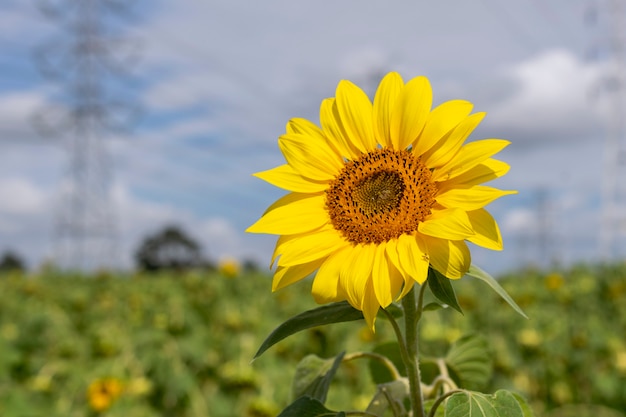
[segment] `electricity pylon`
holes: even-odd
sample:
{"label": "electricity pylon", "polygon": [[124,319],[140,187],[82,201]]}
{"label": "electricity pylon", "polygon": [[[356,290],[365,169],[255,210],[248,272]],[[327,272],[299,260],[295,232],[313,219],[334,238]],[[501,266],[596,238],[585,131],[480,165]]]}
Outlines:
{"label": "electricity pylon", "polygon": [[59,39],[54,39],[36,51],[39,66],[43,75],[54,80],[63,87],[56,104],[38,113],[35,117],[36,124],[45,135],[62,135],[69,155],[69,162],[66,177],[61,187],[53,241],[55,261],[60,267],[72,269],[85,270],[104,267],[112,268],[118,265],[117,242],[117,225],[111,200],[112,164],[105,146],[105,138],[113,129],[126,127],[136,109],[122,100],[110,97],[110,88],[119,69],[124,68],[126,59],[121,59],[112,52],[122,50],[123,43],[108,30],[107,25],[111,16],[122,14],[129,3],[110,0],[71,0],[47,1],[41,0],[38,5],[45,16],[61,24],[64,29]]}

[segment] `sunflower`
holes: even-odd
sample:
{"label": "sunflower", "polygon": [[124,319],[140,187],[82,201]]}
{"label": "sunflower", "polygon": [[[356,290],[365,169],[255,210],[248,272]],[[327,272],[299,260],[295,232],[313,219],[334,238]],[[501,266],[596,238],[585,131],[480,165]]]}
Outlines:
{"label": "sunflower", "polygon": [[473,104],[462,100],[448,101],[432,109],[432,91],[428,78],[421,76],[404,83],[399,73],[391,72],[382,79],[372,102],[360,88],[345,79],[339,83],[334,98],[324,99],[320,109],[320,127],[302,118],[291,119],[278,143],[287,163],[253,175],[291,192],[273,203],[258,221],[248,228],[248,232],[280,235],[272,259],[276,266],[272,287],[275,291],[300,280],[317,271],[312,286],[312,293],[318,304],[347,300],[353,307],[362,311],[369,327],[373,328],[377,312],[407,294],[416,283],[421,284],[426,280],[429,266],[451,279],[461,278],[469,269],[471,258],[466,241],[493,250],[502,250],[502,239],[497,223],[484,208],[489,202],[515,191],[504,191],[480,184],[504,175],[510,169],[507,164],[491,157],[510,143],[504,139],[487,139],[463,144],[484,117],[484,113],[471,113]]}
{"label": "sunflower", "polygon": [[88,401],[92,409],[99,412],[108,409],[117,399],[121,394],[123,390],[123,385],[121,381],[115,378],[101,378],[93,381],[89,386],[87,392]]}

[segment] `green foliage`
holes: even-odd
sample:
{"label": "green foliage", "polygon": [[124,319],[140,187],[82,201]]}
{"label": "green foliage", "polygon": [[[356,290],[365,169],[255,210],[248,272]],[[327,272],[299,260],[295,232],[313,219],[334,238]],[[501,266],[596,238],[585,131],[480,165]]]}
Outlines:
{"label": "green foliage", "polygon": [[[216,273],[190,272],[144,273],[131,276],[117,276],[103,272],[93,276],[63,275],[51,270],[48,275],[30,276],[10,274],[0,277],[0,413],[3,417],[92,417],[98,414],[109,417],[189,417],[193,416],[228,417],[275,417],[289,401],[291,380],[296,363],[310,353],[326,357],[378,341],[388,333],[381,331],[375,335],[361,331],[365,325],[350,323],[305,330],[277,345],[260,360],[251,361],[264,336],[287,317],[316,306],[304,285],[301,292],[271,293],[271,279],[266,273],[229,278]],[[124,385],[123,393],[103,412],[97,413],[90,408],[86,389],[95,380],[107,377],[119,379]],[[374,390],[373,384],[353,366],[343,366],[334,380],[340,387],[329,395],[334,404],[351,389]]]}
{"label": "green foliage", "polygon": [[167,226],[156,234],[146,237],[143,241],[135,254],[135,258],[138,268],[147,271],[172,270],[184,270],[199,266],[203,263],[200,245],[177,226]]}
{"label": "green foliage", "polygon": [[25,263],[20,256],[15,253],[11,251],[5,251],[0,258],[0,272],[15,272],[17,271],[22,272],[26,269],[25,267]]}
{"label": "green foliage", "polygon": [[[373,348],[373,352],[387,357],[393,363],[403,376],[406,376],[406,370],[403,363],[397,342],[393,341],[389,341],[378,345]],[[376,384],[382,384],[393,380],[392,376],[389,370],[378,361],[369,360],[369,369],[371,377]]]}
{"label": "green foliage", "polygon": [[503,277],[497,281],[514,299],[530,320],[525,319],[509,306],[509,302],[470,278],[453,282],[459,303],[465,313],[465,318],[446,309],[430,312],[422,324],[422,343],[427,354],[436,355],[464,334],[475,333],[483,335],[489,342],[493,360],[493,376],[484,391],[491,392],[500,387],[519,392],[528,400],[537,414],[548,416],[550,411],[566,405],[583,408],[593,404],[605,406],[613,410],[626,410],[626,341],[623,337],[623,331],[626,327],[626,311],[623,301],[626,296],[626,264],[609,265],[580,265],[567,270],[547,272],[533,270],[521,271]]}
{"label": "green foliage", "polygon": [[488,395],[476,392],[466,391],[454,394],[447,401],[445,407],[445,417],[527,417],[518,397],[507,391],[503,390],[499,390],[493,395]]}
{"label": "green foliage", "polygon": [[519,393],[513,392],[512,393],[513,397],[514,396],[518,403],[522,411],[522,413],[523,417],[534,417],[534,414],[530,406],[527,402],[525,398],[522,397]]}
{"label": "green foliage", "polygon": [[[459,313],[463,314],[461,307],[460,307],[450,279],[449,279],[431,267],[429,268],[427,282],[434,296],[440,301],[458,311]],[[429,310],[434,309],[430,307]],[[432,302],[429,306],[432,306]]]}
{"label": "green foliage", "polygon": [[334,412],[326,408],[319,400],[306,396],[299,398],[280,413],[279,417],[345,417],[345,412]]}
{"label": "green foliage", "polygon": [[276,343],[300,331],[323,325],[363,319],[363,315],[361,311],[354,309],[347,301],[342,302],[333,303],[310,310],[297,315],[289,319],[277,327],[264,341],[255,355],[255,359]]}
{"label": "green foliage", "polygon": [[343,352],[334,358],[324,360],[315,355],[307,355],[297,366],[293,382],[292,394],[294,398],[298,398],[302,396],[309,396],[323,403],[326,401],[327,396],[330,384],[344,356]]}
{"label": "green foliage", "polygon": [[467,276],[475,278],[481,280],[486,283],[504,300],[518,313],[523,317],[528,318],[521,308],[517,304],[511,297],[492,276],[485,271],[475,265],[471,264],[469,272],[468,270]]}
{"label": "green foliage", "polygon": [[[326,359],[342,351],[371,350],[395,339],[387,321],[378,320],[375,334],[370,333],[361,320],[302,330],[283,340],[250,364],[265,335],[288,318],[315,307],[308,282],[271,294],[271,280],[267,274],[242,275],[232,280],[214,273],[156,274],[119,277],[104,273],[87,277],[51,273],[43,276],[5,275],[0,278],[0,412],[3,417],[95,417],[165,417],[174,416],[249,417],[275,417],[291,402],[291,382],[297,364],[309,353]],[[497,387],[521,393],[540,417],[623,417],[626,409],[626,341],[622,335],[626,324],[626,265],[580,266],[559,272],[521,271],[497,280],[531,319],[525,321],[505,300],[472,278],[452,282],[463,317],[448,307],[426,312],[421,327],[422,372],[436,374],[438,367],[427,358],[446,358],[464,339],[463,334],[481,334],[488,343],[494,373],[481,391],[494,392]],[[370,375],[369,362],[351,361],[338,365],[325,403],[303,396],[291,405],[294,415],[305,415],[303,403],[322,407],[329,416],[342,415],[335,410],[366,409],[379,390]],[[90,382],[103,377],[117,378],[125,384],[121,396],[102,412],[91,410],[86,393]],[[448,365],[452,377],[460,368],[458,358]],[[529,417],[529,408],[516,396],[524,417]],[[458,377],[460,388],[476,389],[469,382]],[[460,349],[471,357],[471,348]],[[377,382],[390,381],[389,374]]]}
{"label": "green foliage", "polygon": [[453,378],[459,386],[469,389],[480,390],[484,389],[487,385],[492,374],[492,365],[489,350],[488,341],[483,337],[479,335],[466,335],[455,341],[445,356],[445,363]]}

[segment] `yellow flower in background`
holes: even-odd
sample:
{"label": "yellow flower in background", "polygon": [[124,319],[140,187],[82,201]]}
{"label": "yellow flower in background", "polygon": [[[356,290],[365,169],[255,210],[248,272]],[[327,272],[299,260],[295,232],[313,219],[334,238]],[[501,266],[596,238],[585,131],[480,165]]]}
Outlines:
{"label": "yellow flower in background", "polygon": [[517,334],[517,341],[523,346],[533,348],[537,347],[541,344],[543,340],[541,335],[536,329],[532,328],[526,328],[521,330]]}
{"label": "yellow flower in background", "polygon": [[219,272],[223,275],[229,278],[234,278],[239,274],[240,270],[240,266],[238,262],[233,258],[227,258],[220,261],[218,266]]}
{"label": "yellow flower in background", "polygon": [[89,386],[87,390],[87,396],[90,407],[95,411],[103,411],[109,408],[121,394],[123,390],[123,385],[121,381],[115,378],[103,378],[94,380]]}
{"label": "yellow flower in background", "polygon": [[564,278],[561,274],[557,273],[551,273],[545,277],[545,279],[544,283],[546,288],[551,291],[555,291],[559,289],[563,286],[564,282]]}
{"label": "yellow flower in background", "polygon": [[373,103],[359,87],[346,80],[339,82],[335,97],[322,101],[320,112],[320,127],[305,119],[291,119],[278,142],[287,164],[254,175],[291,193],[277,200],[247,232],[280,234],[271,263],[278,262],[272,286],[274,291],[300,280],[317,270],[311,291],[318,304],[346,300],[362,312],[371,329],[378,310],[403,297],[413,286],[426,280],[429,265],[450,279],[462,278],[470,266],[470,254],[466,241],[494,250],[502,250],[501,234],[495,220],[484,208],[489,202],[514,191],[504,191],[480,184],[504,175],[510,169],[507,164],[491,157],[510,143],[500,139],[490,139],[464,144],[465,140],[484,117],[484,113],[471,114],[473,104],[460,100],[448,101],[432,109],[432,92],[428,78],[418,77],[404,83],[400,75],[394,72],[385,76],[378,88]]}

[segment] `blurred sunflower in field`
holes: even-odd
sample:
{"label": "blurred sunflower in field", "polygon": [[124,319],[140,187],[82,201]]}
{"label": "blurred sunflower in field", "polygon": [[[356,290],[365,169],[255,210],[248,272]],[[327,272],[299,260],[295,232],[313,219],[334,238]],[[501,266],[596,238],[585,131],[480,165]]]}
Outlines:
{"label": "blurred sunflower in field", "polygon": [[233,278],[240,274],[240,266],[236,259],[232,258],[226,258],[221,260],[218,266],[219,272],[224,276],[228,278]]}
{"label": "blurred sunflower in field", "polygon": [[312,289],[313,297],[320,303],[347,300],[353,307],[362,311],[368,324],[372,328],[378,310],[408,293],[416,282],[420,284],[426,281],[429,265],[450,279],[462,278],[470,266],[470,254],[466,241],[494,250],[502,250],[502,239],[496,222],[483,206],[514,191],[504,191],[480,184],[504,175],[510,169],[507,164],[491,157],[510,143],[500,139],[489,139],[463,144],[484,117],[484,113],[470,114],[474,105],[466,101],[452,100],[432,109],[432,90],[427,77],[415,77],[405,84],[399,74],[393,72],[385,75],[378,88],[373,103],[359,87],[346,80],[339,82],[335,97],[322,101],[320,112],[320,127],[305,119],[291,119],[278,143],[287,163],[254,175],[291,193],[277,200],[247,232],[280,234],[271,264],[278,260],[272,290],[277,290],[302,279],[317,270]]}
{"label": "blurred sunflower in field", "polygon": [[558,273],[551,273],[545,277],[544,284],[547,289],[551,291],[555,291],[559,289],[563,286],[564,282],[564,279],[562,275]]}
{"label": "blurred sunflower in field", "polygon": [[102,378],[94,380],[88,387],[87,392],[87,397],[90,407],[95,411],[103,411],[109,408],[121,394],[123,390],[123,384],[119,379],[113,378]]}

